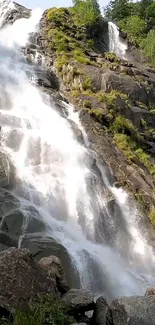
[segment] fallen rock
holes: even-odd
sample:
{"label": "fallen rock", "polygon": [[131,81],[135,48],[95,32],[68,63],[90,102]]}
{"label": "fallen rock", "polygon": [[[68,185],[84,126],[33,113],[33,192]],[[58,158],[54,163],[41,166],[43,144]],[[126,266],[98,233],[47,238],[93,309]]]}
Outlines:
{"label": "fallen rock", "polygon": [[113,325],[112,320],[111,314],[110,313],[108,304],[105,298],[101,297],[99,297],[96,302],[95,310],[93,316],[92,323],[96,325]]}
{"label": "fallen rock", "polygon": [[95,306],[93,293],[85,289],[70,289],[63,297],[62,299],[68,306],[71,313],[84,313],[88,311],[94,310]]}
{"label": "fallen rock", "polygon": [[0,253],[0,290],[2,297],[7,304],[11,309],[14,305],[23,301],[27,302],[31,299],[35,298],[39,294],[50,294],[57,295],[56,284],[54,278],[53,280],[48,278],[46,273],[40,266],[40,265],[33,260],[32,255],[27,249],[21,249],[12,248]]}
{"label": "fallen rock", "polygon": [[62,265],[60,260],[58,257],[54,256],[50,256],[48,257],[44,257],[39,261],[39,265],[47,272],[49,278],[54,278],[57,284],[58,291],[63,294],[67,292],[69,290]]}
{"label": "fallen rock", "polygon": [[136,296],[134,297],[125,297],[114,300],[110,307],[110,311],[112,316],[113,323],[111,324],[116,325],[154,325],[155,323],[155,296],[151,296],[143,297]]}

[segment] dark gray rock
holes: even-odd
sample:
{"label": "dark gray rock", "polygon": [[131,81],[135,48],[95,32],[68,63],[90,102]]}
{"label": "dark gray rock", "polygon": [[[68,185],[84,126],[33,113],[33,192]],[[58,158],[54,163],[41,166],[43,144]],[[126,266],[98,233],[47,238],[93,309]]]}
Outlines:
{"label": "dark gray rock", "polygon": [[155,323],[155,296],[148,296],[146,297],[125,297],[114,300],[110,307],[110,311],[112,316],[113,324],[114,325],[154,325]]}
{"label": "dark gray rock", "polygon": [[101,297],[99,297],[96,302],[95,310],[93,316],[92,323],[96,325],[113,325],[112,321],[112,317],[111,317],[108,304],[105,298]]}
{"label": "dark gray rock", "polygon": [[[5,20],[4,21],[3,26],[7,24],[12,24],[18,19],[25,18],[29,18],[31,14],[31,10],[26,8],[23,6],[15,2],[13,2],[14,4],[14,8],[13,6],[11,7],[10,8],[7,12],[5,16]],[[6,6],[8,5],[6,1]]]}
{"label": "dark gray rock", "polygon": [[0,286],[1,298],[4,297],[4,299],[11,308],[15,304],[20,303],[23,301],[27,302],[31,299],[35,298],[39,294],[50,294],[57,295],[56,283],[53,279],[48,279],[47,275],[38,264],[33,260],[32,255],[27,249],[20,249],[12,248],[0,253]]}
{"label": "dark gray rock", "polygon": [[113,89],[117,90],[128,95],[130,99],[135,101],[139,101],[139,100],[145,104],[148,104],[148,97],[147,92],[143,84],[140,84],[132,79],[132,77],[127,75],[122,75],[115,73],[111,71],[109,71],[102,74],[101,87],[104,91],[110,91]]}
{"label": "dark gray rock", "polygon": [[63,296],[62,300],[66,303],[69,308],[70,312],[74,314],[79,313],[83,313],[89,311],[94,310],[95,306],[93,293],[87,290],[83,289],[71,289]]}

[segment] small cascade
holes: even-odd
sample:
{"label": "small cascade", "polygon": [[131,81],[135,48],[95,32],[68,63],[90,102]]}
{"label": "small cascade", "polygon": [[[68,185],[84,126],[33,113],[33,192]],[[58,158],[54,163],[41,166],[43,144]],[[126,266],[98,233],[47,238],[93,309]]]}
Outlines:
{"label": "small cascade", "polygon": [[126,58],[126,51],[128,47],[126,41],[122,39],[121,38],[119,34],[119,30],[117,26],[113,23],[112,22],[108,22],[109,40],[109,52],[114,53],[119,57],[125,60]]}

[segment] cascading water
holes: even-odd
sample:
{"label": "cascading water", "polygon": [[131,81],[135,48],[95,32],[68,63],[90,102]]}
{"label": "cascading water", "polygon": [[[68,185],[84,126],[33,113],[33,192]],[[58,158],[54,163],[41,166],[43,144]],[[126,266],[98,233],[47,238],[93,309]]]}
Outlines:
{"label": "cascading water", "polygon": [[114,53],[119,57],[123,59],[126,59],[126,51],[128,47],[126,41],[120,38],[119,31],[118,27],[113,23],[112,22],[108,22],[108,26],[109,40],[109,52]]}
{"label": "cascading water", "polygon": [[[41,11],[32,11],[31,19],[19,19],[12,26],[8,26],[0,31],[0,76],[1,98],[0,116],[1,124],[1,149],[7,153],[17,170],[17,185],[13,192],[20,201],[21,208],[26,216],[28,208],[33,206],[39,213],[40,219],[46,224],[42,235],[54,238],[67,249],[80,276],[81,285],[91,289],[97,294],[104,292],[109,299],[116,296],[123,295],[143,294],[144,289],[147,284],[155,284],[155,280],[152,276],[154,271],[155,259],[150,247],[142,240],[138,231],[134,226],[134,219],[131,215],[135,215],[135,211],[128,208],[127,198],[124,192],[110,186],[104,172],[104,168],[98,164],[98,168],[102,177],[92,169],[95,154],[89,150],[87,137],[84,132],[85,146],[79,144],[72,130],[70,119],[74,120],[78,128],[82,129],[78,116],[69,105],[63,104],[68,111],[68,119],[59,114],[54,103],[51,105],[48,99],[27,76],[27,64],[21,53],[21,46],[25,45],[30,31],[35,31],[35,27],[41,16]],[[115,196],[118,208],[116,215],[112,215],[106,200],[106,190]],[[26,222],[23,228],[23,237],[26,232]],[[22,235],[18,244],[21,245],[23,239]],[[123,197],[124,201],[119,200]]]}

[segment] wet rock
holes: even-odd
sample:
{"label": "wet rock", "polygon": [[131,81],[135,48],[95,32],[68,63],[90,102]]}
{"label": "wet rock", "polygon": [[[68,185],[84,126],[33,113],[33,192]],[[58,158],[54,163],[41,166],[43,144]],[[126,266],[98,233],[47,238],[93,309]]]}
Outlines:
{"label": "wet rock", "polygon": [[24,301],[26,302],[34,298],[39,294],[50,294],[57,295],[56,284],[54,280],[48,278],[46,274],[39,265],[33,260],[32,255],[27,249],[21,249],[12,248],[0,253],[0,286],[1,298],[4,297],[4,301],[6,300],[7,304],[12,307],[17,303]]}
{"label": "wet rock", "polygon": [[18,237],[25,232],[29,233],[40,232],[44,230],[45,228],[44,222],[40,220],[40,218],[39,214],[36,209],[32,207],[28,207],[27,209],[16,209],[9,212],[11,213],[6,214],[3,218],[1,225],[1,230],[2,230],[7,233],[9,233],[12,237],[12,235],[16,235]]}
{"label": "wet rock", "polygon": [[83,289],[71,289],[63,296],[62,300],[68,305],[70,312],[74,314],[79,313],[84,313],[88,311],[94,310],[95,306],[93,293],[87,290]]}
{"label": "wet rock", "polygon": [[0,187],[5,188],[12,188],[15,184],[15,168],[12,163],[10,159],[5,152],[0,152]]}
{"label": "wet rock", "polygon": [[155,296],[148,296],[146,297],[125,297],[114,300],[110,307],[110,311],[112,316],[113,324],[114,325],[128,325],[126,324],[135,325],[154,325],[155,323],[155,312],[154,314],[155,306]]}
{"label": "wet rock", "polygon": [[1,230],[0,231],[0,251],[3,251],[11,247],[18,247],[18,241],[14,236],[10,236]]}
{"label": "wet rock", "polygon": [[70,124],[70,125],[77,140],[80,144],[84,144],[83,134],[82,134],[81,130],[80,130],[75,122],[71,120],[69,120]]}
{"label": "wet rock", "polygon": [[149,287],[151,288],[147,288],[147,289],[144,296],[147,296],[145,297],[150,296],[151,296],[155,295],[155,288],[153,287]]}
{"label": "wet rock", "polygon": [[95,310],[93,316],[92,323],[96,325],[113,325],[112,321],[112,317],[111,317],[108,304],[105,298],[101,297],[99,297],[96,302]]}
{"label": "wet rock", "polygon": [[11,6],[7,13],[4,21],[3,26],[7,24],[13,24],[17,19],[26,18],[30,18],[31,12],[31,10],[26,8],[19,4],[15,2],[13,2],[14,4],[14,6]]}
{"label": "wet rock", "polygon": [[53,255],[58,257],[60,260],[65,273],[68,286],[71,287],[79,288],[80,286],[80,282],[79,275],[76,269],[73,264],[68,252],[67,251],[64,246],[59,243],[51,237],[40,235],[36,233],[34,236],[34,234],[26,235],[25,236],[22,241],[21,246],[29,249],[33,256],[36,261],[39,261],[41,258],[46,257]]}
{"label": "wet rock", "polygon": [[48,256],[50,257],[46,257],[42,258],[39,262],[39,265],[45,270],[50,278],[54,278],[57,284],[58,291],[63,294],[67,292],[69,290],[62,265],[61,266],[61,262],[59,258],[55,256]]}

